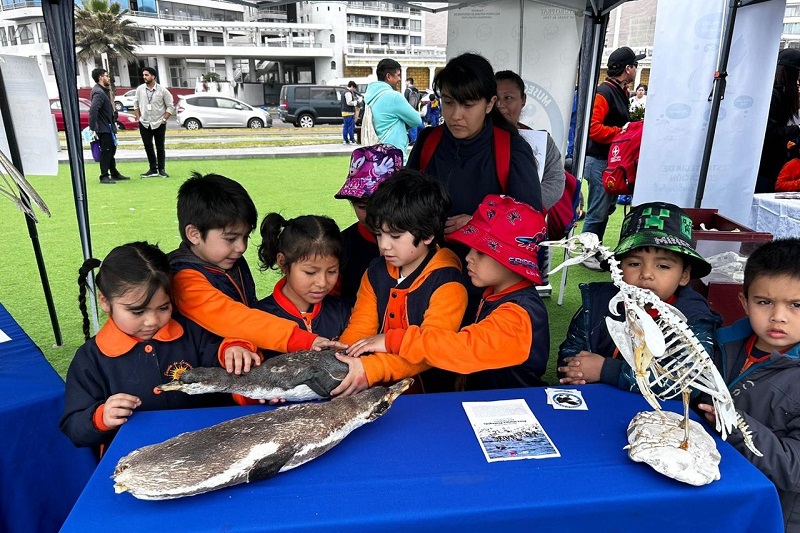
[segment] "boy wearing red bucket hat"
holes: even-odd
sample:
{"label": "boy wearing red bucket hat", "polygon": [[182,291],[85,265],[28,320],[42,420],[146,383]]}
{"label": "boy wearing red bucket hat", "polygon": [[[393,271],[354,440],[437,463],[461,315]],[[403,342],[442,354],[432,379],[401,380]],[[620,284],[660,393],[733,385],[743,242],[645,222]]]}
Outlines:
{"label": "boy wearing red bucket hat", "polygon": [[[363,369],[361,380],[347,378],[340,388],[350,394],[378,382],[402,379],[430,367],[434,367],[466,375],[464,387],[469,390],[520,387],[545,385],[542,376],[546,369],[549,352],[549,323],[547,311],[535,287],[541,280],[537,260],[538,244],[546,237],[546,223],[542,213],[507,196],[488,195],[479,206],[469,223],[450,235],[449,239],[465,244],[471,248],[466,258],[467,271],[474,286],[486,288],[474,323],[456,332],[413,326],[353,343],[342,360],[354,367]],[[389,360],[378,361],[375,356],[356,357],[369,352],[392,352]]]}
{"label": "boy wearing red bucket hat", "polygon": [[350,201],[358,221],[342,231],[343,248],[339,282],[331,293],[352,307],[355,303],[361,278],[373,260],[380,256],[375,236],[364,224],[366,216],[366,204],[368,199],[382,182],[389,178],[402,168],[403,155],[401,150],[390,145],[380,144],[357,148],[352,152],[348,175],[341,189],[333,196],[337,199],[346,199]]}

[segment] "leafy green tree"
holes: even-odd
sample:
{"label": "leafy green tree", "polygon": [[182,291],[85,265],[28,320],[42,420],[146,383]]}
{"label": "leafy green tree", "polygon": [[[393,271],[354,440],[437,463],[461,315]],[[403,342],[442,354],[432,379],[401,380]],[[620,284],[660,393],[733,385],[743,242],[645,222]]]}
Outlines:
{"label": "leafy green tree", "polygon": [[109,2],[109,0],[83,0],[82,6],[76,6],[75,18],[77,58],[82,61],[91,60],[105,52],[110,60],[118,56],[129,62],[133,62],[137,59],[134,53],[137,46],[137,42],[132,33],[132,21],[124,18],[128,11],[122,8],[118,2]]}

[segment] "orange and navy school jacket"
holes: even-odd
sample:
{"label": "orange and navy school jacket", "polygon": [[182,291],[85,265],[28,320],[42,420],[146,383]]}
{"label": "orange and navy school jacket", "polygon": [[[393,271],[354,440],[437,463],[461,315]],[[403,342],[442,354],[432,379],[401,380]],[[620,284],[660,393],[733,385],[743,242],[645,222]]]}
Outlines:
{"label": "orange and navy school jacket", "polygon": [[338,297],[352,308],[355,304],[361,279],[373,260],[379,257],[380,253],[375,236],[362,224],[357,222],[342,231],[342,237],[343,243],[339,282],[331,294]]}
{"label": "orange and navy school jacket", "polygon": [[[110,317],[98,333],[79,348],[68,369],[65,390],[65,408],[60,423],[61,430],[79,447],[100,447],[108,445],[117,431],[109,429],[102,422],[105,401],[112,395],[122,393],[135,395],[142,401],[136,411],[145,411],[235,405],[229,394],[188,395],[181,393],[154,394],[154,387],[178,378],[185,371],[192,368],[218,366],[220,354],[230,345],[243,343],[230,339],[223,340],[176,313],[171,320],[150,340],[144,341],[122,332]],[[256,347],[244,344],[251,350]]]}
{"label": "orange and navy school jacket", "polygon": [[226,271],[197,257],[183,242],[180,247],[168,255],[173,273],[173,300],[180,313],[189,318],[207,330],[221,337],[232,337],[245,340],[262,349],[288,352],[309,349],[317,336],[301,328],[295,323],[253,308],[256,302],[255,285],[248,265],[244,257],[239,258],[234,267]]}
{"label": "orange and navy school jacket", "polygon": [[[526,387],[546,385],[541,377],[545,372],[549,355],[549,323],[547,311],[532,281],[523,281],[495,295],[491,287],[485,291],[476,322],[456,332],[431,329],[424,330],[413,326],[404,331],[393,331],[386,336],[386,349],[411,365],[426,365],[466,375],[466,389],[471,390]],[[392,374],[392,366],[369,365],[368,380],[390,381],[404,377]],[[368,357],[363,359],[366,370]]]}
{"label": "orange and navy school jacket", "polygon": [[[404,330],[411,326],[419,326],[422,330],[439,329],[453,332],[458,330],[467,304],[467,292],[461,281],[461,266],[458,257],[450,249],[440,248],[431,251],[415,272],[398,284],[399,269],[387,263],[383,257],[374,260],[362,279],[355,307],[347,327],[340,337],[340,341],[346,344],[380,333],[389,335],[393,330]],[[401,376],[396,379],[412,376],[428,368],[427,364],[409,365],[402,359],[386,354],[377,353],[362,358],[370,385],[383,381],[370,379],[370,368],[376,368],[373,374],[386,373]],[[392,369],[379,371],[387,366]]]}
{"label": "orange and navy school jacket", "polygon": [[[328,295],[322,301],[315,304],[310,311],[303,313],[281,292],[286,282],[286,278],[282,277],[276,284],[272,294],[256,303],[255,308],[285,319],[293,321],[300,327],[308,331],[330,339],[338,338],[346,327],[350,316],[351,307],[338,298]],[[279,352],[264,353],[265,357],[270,357],[278,354]]]}

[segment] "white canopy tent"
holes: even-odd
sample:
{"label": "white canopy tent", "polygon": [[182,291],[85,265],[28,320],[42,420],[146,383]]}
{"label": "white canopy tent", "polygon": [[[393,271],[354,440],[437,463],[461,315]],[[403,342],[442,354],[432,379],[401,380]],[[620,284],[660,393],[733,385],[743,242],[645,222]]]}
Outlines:
{"label": "white canopy tent", "polygon": [[[75,39],[74,32],[74,0],[42,0],[42,6],[53,63],[63,111],[79,233],[84,257],[91,257],[92,252],[83,157],[77,104]],[[584,21],[578,65],[578,107],[573,167],[578,178],[582,177],[585,139],[588,135],[589,122],[610,11],[628,0],[537,0],[541,4],[584,12]],[[717,71],[722,74],[715,78],[710,119],[704,157],[698,189],[698,206],[701,199],[714,135],[719,104],[725,90],[725,72],[733,27],[737,10],[748,5],[777,0],[717,0],[727,4],[722,43]],[[460,2],[401,2],[429,12],[440,12],[487,4],[492,1],[468,0]],[[228,0],[233,2],[252,6],[268,4],[277,5],[291,3],[284,0],[263,0],[256,2],[241,0]],[[530,0],[519,0],[521,7]]]}

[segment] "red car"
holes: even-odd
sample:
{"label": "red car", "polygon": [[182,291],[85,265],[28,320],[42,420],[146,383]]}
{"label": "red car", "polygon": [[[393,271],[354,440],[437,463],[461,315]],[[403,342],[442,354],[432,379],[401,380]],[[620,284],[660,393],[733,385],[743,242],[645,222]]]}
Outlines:
{"label": "red car", "polygon": [[[139,122],[134,115],[129,113],[119,112],[117,120],[117,126],[118,130],[138,129]],[[55,119],[58,131],[64,131],[64,121],[62,112],[60,99],[50,99],[50,110]],[[81,129],[88,127],[89,123],[89,111],[91,102],[87,99],[83,98],[79,98],[80,118],[80,125]]]}

